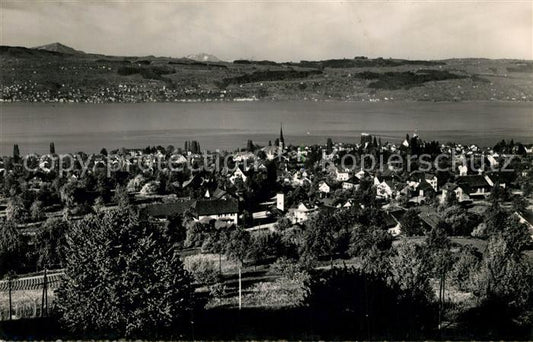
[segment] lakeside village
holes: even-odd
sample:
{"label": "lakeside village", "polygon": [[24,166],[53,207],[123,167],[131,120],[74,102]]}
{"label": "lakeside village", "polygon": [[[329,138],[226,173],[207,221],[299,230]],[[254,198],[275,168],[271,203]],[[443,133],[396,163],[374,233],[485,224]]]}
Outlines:
{"label": "lakeside village", "polygon": [[[192,273],[199,292],[210,294],[206,307],[273,307],[296,306],[305,296],[297,278],[308,267],[325,269],[338,266],[389,270],[392,278],[406,291],[423,281],[433,294],[427,296],[466,309],[476,307],[488,292],[479,291],[478,272],[482,272],[488,245],[497,234],[519,236],[514,241],[523,240],[518,252],[532,262],[531,240],[533,236],[533,146],[504,140],[489,148],[423,140],[416,135],[407,136],[401,144],[383,143],[379,137],[363,134],[357,143],[336,143],[328,139],[325,145],[295,146],[286,144],[281,128],[279,137],[266,146],[258,146],[249,140],[246,148],[233,152],[202,152],[199,141],[186,142],[184,148],[162,146],[101,152],[93,155],[78,153],[80,160],[89,162],[85,173],[80,161],[62,168],[69,171],[59,175],[54,143],[50,143],[50,155],[24,158],[15,144],[13,156],[4,157],[0,165],[0,217],[4,239],[9,233],[16,250],[0,243],[1,276],[7,277],[8,271],[20,278],[17,286],[9,288],[35,294],[35,300],[20,299],[7,310],[7,279],[0,283],[0,313],[1,319],[42,316],[56,295],[47,292],[47,303],[41,307],[41,282],[37,281],[44,268],[49,269],[48,288],[58,288],[68,258],[59,246],[66,244],[64,235],[71,223],[82,222],[88,226],[95,224],[87,216],[104,214],[116,208],[134,208],[141,220],[147,220],[173,231],[186,267]],[[405,273],[427,261],[423,249],[403,250],[398,246],[409,243],[419,245],[436,232],[444,234],[443,245],[431,248],[448,248],[450,264],[445,278],[450,278],[445,292],[442,278],[428,268],[424,275],[416,275],[411,285]],[[415,158],[408,169],[405,164],[393,164],[391,155],[408,156],[427,154],[432,164],[436,160],[440,167],[423,172]],[[361,169],[360,164],[364,154],[391,162],[381,167]],[[243,268],[244,283],[236,280],[236,259]],[[532,298],[526,297],[512,303],[527,308]],[[114,167],[119,158],[127,163],[128,171]],[[412,253],[409,258],[397,259],[402,252]],[[495,283],[504,279],[488,279],[495,292]],[[210,166],[221,160],[225,161],[219,169]],[[505,288],[510,293],[529,291]],[[382,264],[390,259],[391,268]],[[456,320],[442,315],[438,319]],[[159,162],[172,160],[172,164]]]}
{"label": "lakeside village", "polygon": [[[401,233],[400,220],[406,209],[416,207],[420,209],[419,217],[431,228],[438,220],[437,206],[452,200],[466,208],[487,201],[496,187],[499,196],[509,200],[517,196],[530,195],[533,145],[502,141],[493,148],[452,144],[440,145],[436,142],[423,142],[415,133],[411,139],[408,134],[401,144],[382,143],[380,138],[363,133],[358,144],[335,143],[329,138],[326,145],[300,146],[286,146],[281,127],[279,139],[265,147],[255,146],[250,139],[245,149],[232,152],[202,152],[198,141],[186,141],[183,149],[159,146],[142,149],[121,149],[108,153],[105,148],[98,154],[90,155],[81,153],[58,157],[53,143],[49,144],[51,153],[43,156],[33,155],[21,160],[18,144],[14,146],[14,156],[0,159],[0,173],[3,177],[3,195],[0,199],[0,217],[6,218],[10,213],[8,204],[19,191],[23,192],[19,197],[25,206],[20,214],[29,232],[38,225],[38,218],[69,215],[76,217],[92,211],[95,207],[112,208],[115,204],[116,191],[121,191],[147,215],[161,219],[184,214],[187,210],[196,221],[216,220],[218,224],[243,225],[247,228],[274,230],[279,219],[284,218],[293,224],[304,224],[314,213],[358,206],[365,208],[360,194],[367,192],[387,211],[387,229],[395,236]],[[522,221],[530,222],[518,212]]]}

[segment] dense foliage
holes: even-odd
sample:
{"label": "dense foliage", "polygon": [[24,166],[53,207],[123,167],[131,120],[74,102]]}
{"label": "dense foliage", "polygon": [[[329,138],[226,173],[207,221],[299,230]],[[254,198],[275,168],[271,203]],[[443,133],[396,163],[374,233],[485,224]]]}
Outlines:
{"label": "dense foliage", "polygon": [[154,224],[141,221],[136,214],[127,210],[117,210],[88,216],[74,224],[68,236],[65,278],[58,296],[57,304],[64,323],[75,331],[106,333],[113,333],[117,336],[156,336],[173,328],[187,317],[187,313],[192,307],[192,296],[191,277],[184,269],[179,257],[176,245]]}

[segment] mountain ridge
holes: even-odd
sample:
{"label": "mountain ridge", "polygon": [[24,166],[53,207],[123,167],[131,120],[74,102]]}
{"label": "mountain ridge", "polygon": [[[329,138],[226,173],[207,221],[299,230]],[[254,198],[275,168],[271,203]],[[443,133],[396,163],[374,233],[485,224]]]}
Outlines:
{"label": "mountain ridge", "polygon": [[186,56],[185,57],[185,58],[200,62],[222,62],[222,60],[215,56],[214,55],[203,52],[195,54],[190,54]]}

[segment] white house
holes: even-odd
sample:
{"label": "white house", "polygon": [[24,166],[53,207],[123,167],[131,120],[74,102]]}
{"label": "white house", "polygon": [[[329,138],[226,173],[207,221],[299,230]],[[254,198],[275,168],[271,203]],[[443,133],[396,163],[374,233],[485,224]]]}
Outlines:
{"label": "white house", "polygon": [[326,194],[329,194],[331,190],[331,187],[324,181],[320,181],[318,187],[319,192]]}
{"label": "white house", "polygon": [[237,224],[238,222],[238,201],[230,199],[227,200],[223,199],[218,200],[199,200],[194,203],[193,208],[196,215],[196,220],[201,220],[205,218],[212,218],[218,220],[228,221]]}
{"label": "white house", "polygon": [[335,180],[339,182],[346,181],[350,178],[350,175],[348,171],[346,170],[342,170],[338,168],[336,168],[336,175]]}
{"label": "white house", "polygon": [[342,188],[345,190],[358,189],[360,185],[360,182],[358,178],[354,177],[352,177],[352,178],[342,183]]}
{"label": "white house", "polygon": [[377,198],[383,199],[387,200],[391,198],[393,194],[393,188],[392,184],[386,181],[383,181],[377,185]]}
{"label": "white house", "polygon": [[300,223],[302,223],[308,220],[310,216],[311,215],[316,212],[317,212],[318,208],[316,205],[307,205],[302,202],[297,206],[299,207],[290,210],[292,215],[289,216],[291,216],[291,220],[293,224]]}
{"label": "white house", "polygon": [[426,182],[430,184],[432,188],[436,191],[438,191],[438,180],[436,176],[432,174],[426,174],[425,177]]}
{"label": "white house", "polygon": [[462,187],[452,183],[446,183],[442,188],[442,193],[440,197],[440,203],[445,203],[447,197],[449,192],[453,192],[458,202],[462,202],[470,199],[470,198],[467,193],[466,193]]}

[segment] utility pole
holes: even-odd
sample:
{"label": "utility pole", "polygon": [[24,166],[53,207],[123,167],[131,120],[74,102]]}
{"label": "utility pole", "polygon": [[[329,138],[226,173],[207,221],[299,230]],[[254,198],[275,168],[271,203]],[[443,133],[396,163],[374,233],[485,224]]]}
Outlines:
{"label": "utility pole", "polygon": [[445,293],[445,282],[446,272],[442,270],[439,285],[439,302],[438,323],[438,327],[439,331],[441,330],[442,326],[442,319],[444,311]]}
{"label": "utility pole", "polygon": [[442,304],[442,272],[439,281],[439,297],[438,316],[438,329],[440,333],[441,326],[441,322]]}
{"label": "utility pole", "polygon": [[242,306],[242,282],[241,275],[242,261],[239,266],[238,272],[239,280],[239,310],[241,310]]}

